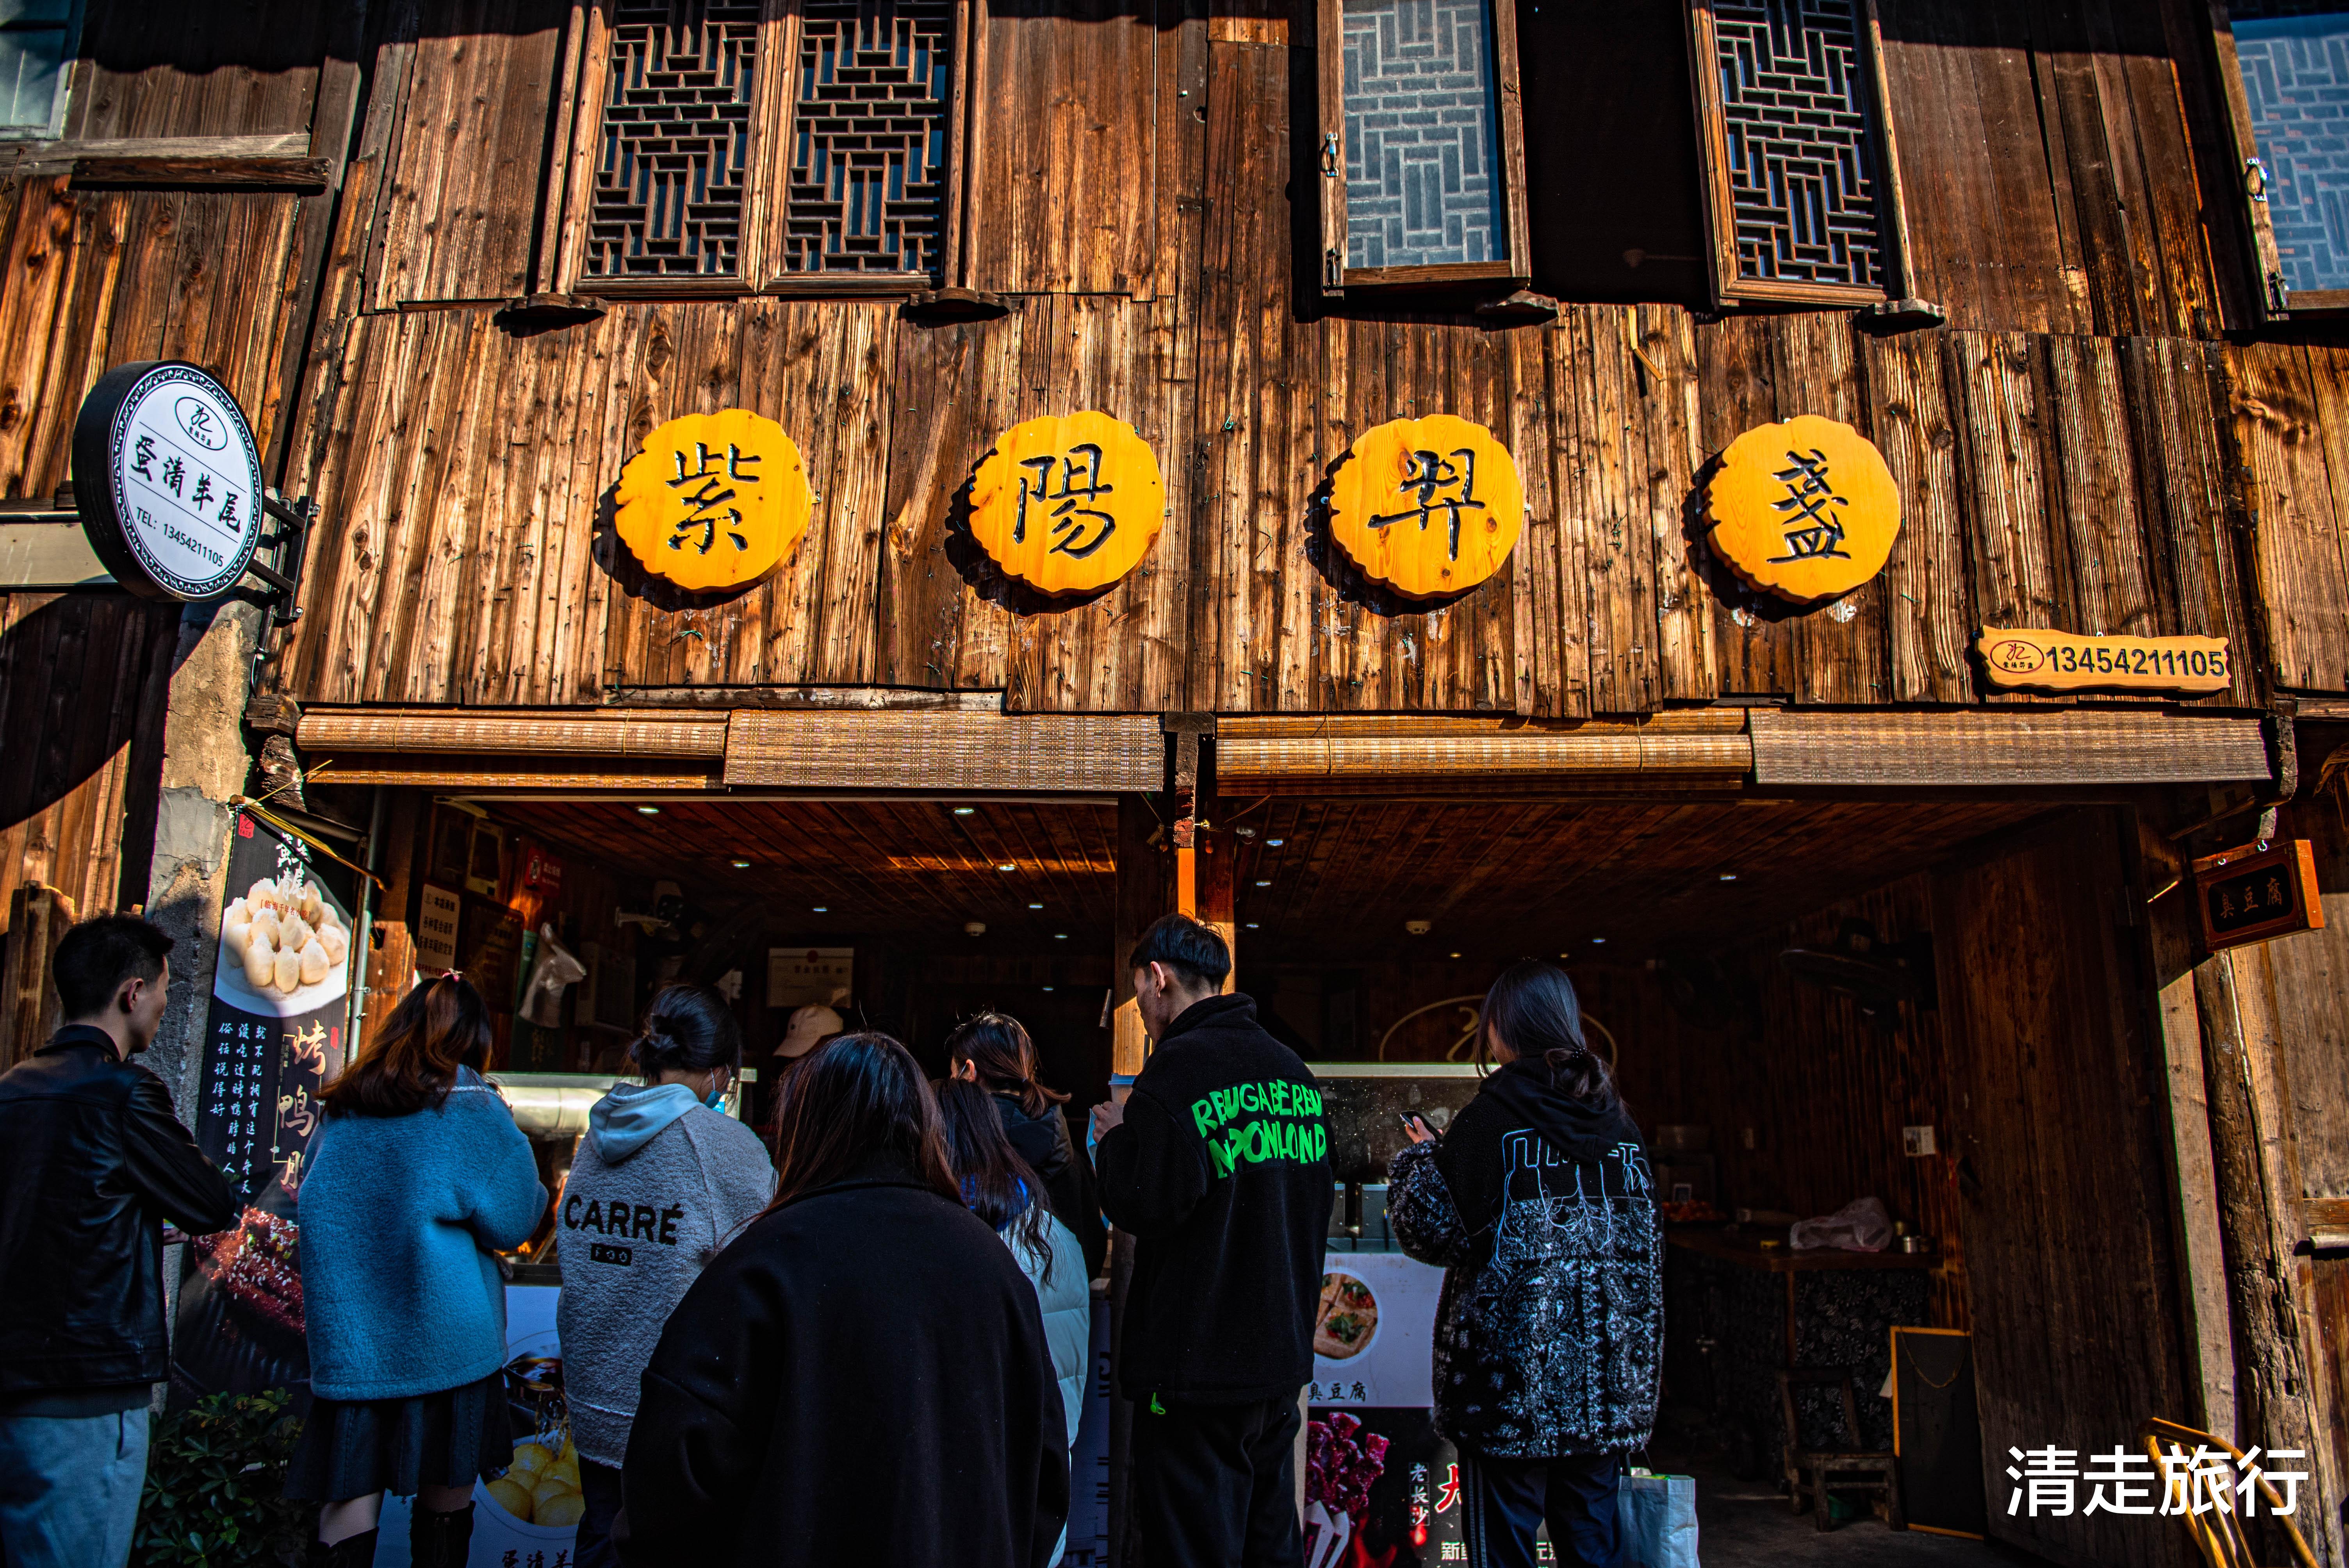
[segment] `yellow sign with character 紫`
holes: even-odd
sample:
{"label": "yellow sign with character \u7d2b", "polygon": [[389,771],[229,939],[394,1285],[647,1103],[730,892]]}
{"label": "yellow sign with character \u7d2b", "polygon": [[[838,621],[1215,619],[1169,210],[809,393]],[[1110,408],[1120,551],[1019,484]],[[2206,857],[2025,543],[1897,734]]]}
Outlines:
{"label": "yellow sign with character \u7d2b", "polygon": [[1096,410],[1029,419],[1005,431],[979,464],[972,480],[970,522],[973,536],[1002,572],[1041,593],[1056,597],[1091,593],[1112,585],[1132,571],[1148,552],[1163,527],[1166,500],[1155,455],[1131,426]]}
{"label": "yellow sign with character \u7d2b", "polygon": [[1524,527],[1524,505],[1520,479],[1511,453],[1483,426],[1448,414],[1387,422],[1359,437],[1332,478],[1329,511],[1331,537],[1369,579],[1414,600],[1447,598],[1475,587],[1494,575],[1511,552]]}
{"label": "yellow sign with character \u7d2b", "polygon": [[1899,487],[1879,451],[1851,425],[1809,415],[1748,429],[1728,446],[1705,491],[1705,507],[1713,551],[1749,585],[1798,603],[1815,603],[1842,596],[1874,578],[1885,566],[1901,528]]}
{"label": "yellow sign with character \u7d2b", "polygon": [[2233,678],[2226,639],[2195,635],[2155,637],[2080,634],[2047,629],[1984,627],[1975,643],[1989,686],[2004,689],[2028,688],[2057,692],[2090,690],[2133,690],[2205,695],[2228,689]]}
{"label": "yellow sign with character \u7d2b", "polygon": [[655,428],[624,468],[616,494],[617,536],[647,573],[688,591],[716,593],[745,588],[765,579],[792,552],[808,528],[812,499],[801,452],[777,422],[745,409],[677,418]]}

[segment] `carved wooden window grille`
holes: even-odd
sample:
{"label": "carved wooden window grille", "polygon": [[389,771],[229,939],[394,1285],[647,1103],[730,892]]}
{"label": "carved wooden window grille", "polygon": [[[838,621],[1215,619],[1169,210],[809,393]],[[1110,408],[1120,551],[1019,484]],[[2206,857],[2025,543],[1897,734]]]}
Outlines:
{"label": "carved wooden window grille", "polygon": [[984,67],[985,0],[590,0],[574,29],[574,78],[556,135],[567,150],[550,211],[557,288],[657,294],[899,293],[958,283],[968,223],[958,163],[966,155],[967,77]]}
{"label": "carved wooden window grille", "polygon": [[950,0],[806,0],[801,31],[781,272],[802,274],[833,270],[890,273],[936,273],[945,228],[954,12]]}
{"label": "carved wooden window grille", "polygon": [[2217,44],[2246,213],[2261,275],[2260,309],[2267,316],[2349,309],[2349,0],[2235,0],[2213,8]]}
{"label": "carved wooden window grille", "polygon": [[1319,271],[1325,294],[1367,286],[1493,283],[1500,287],[1530,277],[1514,0],[1319,0],[1319,66],[1318,167],[1322,245]]}
{"label": "carved wooden window grille", "polygon": [[760,47],[761,0],[619,0],[614,6],[585,271],[589,278],[653,280],[740,275]]}
{"label": "carved wooden window grille", "polygon": [[1694,71],[1718,295],[1724,301],[1781,299],[1823,303],[1879,301],[1900,292],[1903,272],[1898,186],[1889,126],[1885,119],[1880,57],[1870,0],[1692,0]]}

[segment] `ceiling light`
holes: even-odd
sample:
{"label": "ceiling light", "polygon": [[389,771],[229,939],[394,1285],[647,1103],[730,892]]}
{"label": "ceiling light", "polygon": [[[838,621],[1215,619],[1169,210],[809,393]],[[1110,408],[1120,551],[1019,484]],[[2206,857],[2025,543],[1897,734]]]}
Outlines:
{"label": "ceiling light", "polygon": [[828,913],[828,906],[812,906],[812,913]]}
{"label": "ceiling light", "polygon": [[1238,827],[1232,830],[1236,835],[1243,839],[1250,839],[1256,837],[1256,830],[1247,827]]}
{"label": "ceiling light", "polygon": [[1031,910],[1040,911],[1044,908],[1043,903],[1039,902],[1030,902],[1027,907]]}
{"label": "ceiling light", "polygon": [[647,816],[655,816],[660,814],[660,807],[654,805],[639,805],[635,808],[638,813]]}
{"label": "ceiling light", "polygon": [[1063,933],[1057,933],[1053,934],[1055,940],[1067,940],[1067,934]]}
{"label": "ceiling light", "polygon": [[1255,886],[1261,888],[1268,887],[1272,885],[1271,882],[1268,879],[1259,879],[1255,882]]}
{"label": "ceiling light", "polygon": [[1246,928],[1251,930],[1259,929],[1258,923],[1250,922],[1246,923]]}
{"label": "ceiling light", "polygon": [[1604,944],[1608,939],[1602,936],[1595,936],[1590,940],[1597,944]]}
{"label": "ceiling light", "polygon": [[733,858],[730,863],[736,869],[749,869],[752,863],[750,860],[741,858]]}
{"label": "ceiling light", "polygon": [[1457,960],[1463,956],[1461,953],[1457,952],[1452,952],[1448,956],[1452,959]]}
{"label": "ceiling light", "polygon": [[1046,993],[1054,992],[1055,987],[1051,985],[1044,985],[1040,988]]}
{"label": "ceiling light", "polygon": [[968,936],[977,937],[985,934],[987,928],[984,923],[976,921],[966,922],[963,929]]}
{"label": "ceiling light", "polygon": [[997,864],[996,868],[999,872],[1009,872],[1016,870],[1016,864],[1012,862],[1001,862]]}
{"label": "ceiling light", "polygon": [[975,808],[968,806],[958,806],[952,809],[954,816],[968,816],[975,813]]}
{"label": "ceiling light", "polygon": [[1733,882],[1738,880],[1737,873],[1722,873],[1718,879],[1723,882]]}
{"label": "ceiling light", "polygon": [[1271,848],[1282,847],[1285,843],[1285,838],[1268,838],[1265,841],[1266,846]]}

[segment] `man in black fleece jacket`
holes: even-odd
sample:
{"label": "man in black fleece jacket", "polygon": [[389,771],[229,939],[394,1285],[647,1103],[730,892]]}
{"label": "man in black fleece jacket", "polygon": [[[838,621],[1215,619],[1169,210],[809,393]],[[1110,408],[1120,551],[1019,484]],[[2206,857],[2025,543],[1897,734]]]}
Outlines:
{"label": "man in black fleece jacket", "polygon": [[1133,1440],[1133,1519],[1147,1568],[1289,1568],[1303,1562],[1293,1467],[1299,1392],[1307,1379],[1332,1191],[1318,1084],[1299,1058],[1257,1024],[1251,998],[1217,994],[1231,967],[1227,946],[1211,926],[1170,914],[1147,930],[1131,956],[1139,1008],[1154,1047],[1126,1103],[1094,1109],[1102,1210],[1138,1241],[1115,1369],[1120,1393],[1137,1406]]}

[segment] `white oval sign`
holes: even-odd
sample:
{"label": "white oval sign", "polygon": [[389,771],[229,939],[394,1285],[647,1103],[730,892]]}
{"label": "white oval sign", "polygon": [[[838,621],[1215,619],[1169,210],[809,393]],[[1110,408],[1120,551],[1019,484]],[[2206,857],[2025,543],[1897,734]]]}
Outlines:
{"label": "white oval sign", "polygon": [[122,586],[147,596],[201,602],[224,595],[243,577],[259,540],[263,488],[261,463],[250,425],[228,391],[200,367],[179,361],[119,366],[103,375],[84,401],[73,437],[75,482],[86,533]]}

